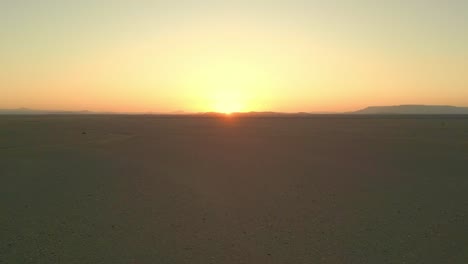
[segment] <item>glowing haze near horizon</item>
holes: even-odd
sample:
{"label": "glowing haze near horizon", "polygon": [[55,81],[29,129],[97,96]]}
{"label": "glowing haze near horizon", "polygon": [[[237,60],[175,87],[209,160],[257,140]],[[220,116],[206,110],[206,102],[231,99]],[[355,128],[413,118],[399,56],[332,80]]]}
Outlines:
{"label": "glowing haze near horizon", "polygon": [[114,0],[52,1],[2,0],[0,6],[0,108],[13,108],[22,107],[46,109],[110,111],[218,111],[222,112],[243,111],[348,111],[371,105],[418,104],[435,104],[468,105],[468,1],[369,1],[363,0],[349,1],[234,1],[121,1]]}

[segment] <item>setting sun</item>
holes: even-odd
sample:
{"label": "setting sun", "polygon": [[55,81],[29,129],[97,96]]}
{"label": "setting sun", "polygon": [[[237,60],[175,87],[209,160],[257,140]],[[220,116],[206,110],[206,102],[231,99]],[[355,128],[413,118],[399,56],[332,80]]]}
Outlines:
{"label": "setting sun", "polygon": [[221,91],[215,96],[213,110],[216,112],[222,113],[229,114],[236,112],[241,112],[246,111],[245,106],[241,95],[232,91]]}
{"label": "setting sun", "polygon": [[241,112],[258,111],[265,105],[268,98],[268,94],[267,90],[273,87],[275,73],[272,70],[264,66],[259,61],[252,58],[241,57],[235,58],[229,55],[229,51],[214,54],[210,52],[203,53],[203,59],[193,59],[185,63],[185,68],[181,71],[177,71],[177,81],[174,86],[181,90],[187,91],[187,101],[191,103],[193,109],[204,112],[216,112],[229,114],[235,112]]}

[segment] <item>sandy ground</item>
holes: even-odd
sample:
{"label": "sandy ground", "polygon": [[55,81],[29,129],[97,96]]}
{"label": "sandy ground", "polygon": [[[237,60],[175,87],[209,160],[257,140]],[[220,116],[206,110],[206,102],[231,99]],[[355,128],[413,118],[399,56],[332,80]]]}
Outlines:
{"label": "sandy ground", "polygon": [[374,118],[354,117],[272,118],[170,118],[143,116],[57,116],[15,117],[2,116],[0,123],[0,263],[255,263],[468,263],[468,118],[439,117],[427,118]]}

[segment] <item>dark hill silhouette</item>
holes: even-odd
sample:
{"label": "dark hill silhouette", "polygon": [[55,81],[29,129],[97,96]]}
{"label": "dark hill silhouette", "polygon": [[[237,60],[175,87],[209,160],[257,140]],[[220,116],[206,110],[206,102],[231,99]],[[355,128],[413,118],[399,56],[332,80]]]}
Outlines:
{"label": "dark hill silhouette", "polygon": [[42,110],[23,108],[18,108],[14,109],[0,109],[0,114],[9,115],[39,115],[60,114],[83,114],[81,115],[90,114],[94,114],[94,112],[89,111],[85,110],[81,111],[72,111],[52,110]]}
{"label": "dark hill silhouette", "polygon": [[399,105],[397,106],[374,106],[368,107],[364,109],[353,112],[351,114],[450,114],[448,115],[457,114],[468,114],[468,107],[461,107],[441,105]]}
{"label": "dark hill silhouette", "polygon": [[[303,116],[315,115],[342,114],[349,114],[376,115],[380,114],[397,115],[403,115],[407,114],[414,115],[468,115],[468,107],[460,107],[444,105],[398,105],[396,106],[371,106],[357,111],[351,112],[299,112],[293,113],[268,111],[260,112],[236,112],[229,114],[233,116],[246,117],[274,117]],[[152,115],[171,116],[177,115],[184,116],[203,116],[207,117],[212,116],[224,116],[227,114],[216,112],[206,112],[194,113],[181,111],[169,112],[141,112],[137,113],[115,112],[94,112],[85,110],[81,111],[46,110],[41,110],[24,108],[19,108],[15,109],[0,109],[0,115],[53,115],[57,114],[70,115],[110,114]]]}

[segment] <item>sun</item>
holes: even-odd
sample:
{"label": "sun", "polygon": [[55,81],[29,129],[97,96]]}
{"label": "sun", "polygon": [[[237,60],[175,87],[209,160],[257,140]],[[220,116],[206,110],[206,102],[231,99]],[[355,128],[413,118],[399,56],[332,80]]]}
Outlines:
{"label": "sun", "polygon": [[223,113],[229,115],[236,112],[241,112],[245,111],[246,103],[245,101],[240,94],[235,92],[236,91],[218,91],[218,92],[214,99],[214,104],[213,108],[215,112]]}
{"label": "sun", "polygon": [[220,113],[229,114],[227,115],[237,112],[242,112],[243,110],[242,104],[240,102],[231,100],[222,100],[218,102],[217,102],[215,107],[214,108],[215,111]]}
{"label": "sun", "polygon": [[246,61],[234,58],[222,56],[215,58],[209,56],[195,65],[187,66],[187,72],[180,76],[181,83],[176,86],[188,92],[187,97],[198,111],[207,112],[214,112],[228,114],[239,112],[245,112],[254,111],[263,105],[267,87],[271,87],[269,75],[265,73],[264,67],[257,67],[248,60]]}

